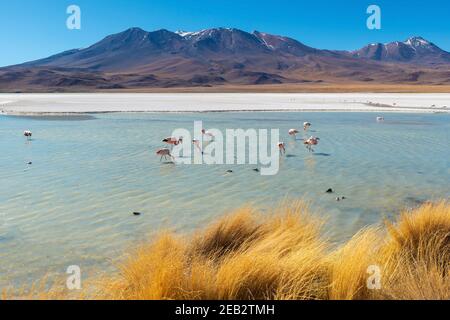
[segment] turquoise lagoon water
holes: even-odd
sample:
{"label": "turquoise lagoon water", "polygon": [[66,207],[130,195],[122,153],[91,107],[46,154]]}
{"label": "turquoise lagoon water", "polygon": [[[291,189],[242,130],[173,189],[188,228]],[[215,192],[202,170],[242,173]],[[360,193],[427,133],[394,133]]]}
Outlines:
{"label": "turquoise lagoon water", "polygon": [[[46,275],[64,275],[68,265],[79,265],[85,275],[94,276],[100,272],[114,270],[114,264],[124,251],[164,227],[183,232],[189,232],[234,208],[250,203],[260,206],[276,204],[287,197],[307,199],[317,214],[327,217],[327,236],[338,243],[350,237],[363,226],[380,222],[384,217],[393,218],[401,208],[414,207],[423,201],[449,197],[449,142],[450,114],[385,114],[385,123],[377,123],[375,113],[213,113],[181,114],[134,114],[118,113],[76,117],[0,117],[0,286],[29,284]],[[281,160],[279,173],[274,176],[261,176],[252,165],[237,166],[179,165],[161,163],[154,150],[162,146],[161,139],[170,135],[174,128],[186,128],[192,131],[194,120],[202,120],[206,128],[279,128],[287,147],[287,156]],[[314,154],[308,153],[304,146],[287,135],[289,129],[301,126],[304,121],[312,121],[314,134],[322,139]],[[32,141],[27,142],[21,133],[29,128],[34,134]],[[336,194],[325,194],[327,188],[333,188]],[[345,196],[347,200],[336,202],[336,196]],[[134,211],[142,212],[140,216],[133,216]]]}

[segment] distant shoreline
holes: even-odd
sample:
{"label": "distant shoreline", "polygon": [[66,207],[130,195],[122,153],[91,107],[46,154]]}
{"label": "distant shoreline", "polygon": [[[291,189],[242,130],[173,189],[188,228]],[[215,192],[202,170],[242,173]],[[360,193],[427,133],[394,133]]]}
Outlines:
{"label": "distant shoreline", "polygon": [[422,109],[412,110],[408,109],[407,111],[403,110],[391,110],[387,111],[383,110],[362,110],[354,109],[350,110],[342,109],[305,109],[279,110],[273,109],[275,110],[241,110],[207,111],[118,111],[86,112],[42,112],[10,112],[0,113],[0,116],[21,117],[75,117],[84,115],[88,116],[92,116],[104,114],[196,114],[219,113],[270,113],[275,112],[286,113],[291,112],[293,113],[300,112],[321,113],[319,112],[338,113],[344,112],[351,113],[368,113],[370,112],[375,113],[379,112],[400,113],[444,113],[450,113],[450,109],[446,111]]}
{"label": "distant shoreline", "polygon": [[105,94],[120,93],[124,94],[131,93],[154,93],[158,94],[167,93],[290,93],[340,93],[344,94],[349,93],[420,93],[450,93],[450,84],[412,84],[402,83],[394,84],[349,82],[350,83],[318,83],[312,84],[308,83],[270,84],[248,85],[249,84],[233,85],[190,86],[188,87],[179,86],[169,87],[149,87],[133,88],[111,89],[99,89],[80,86],[76,86],[60,88],[48,87],[35,88],[21,87],[14,89],[4,87],[0,89],[0,94],[60,94],[64,93],[71,94]]}
{"label": "distant shoreline", "polygon": [[450,94],[444,93],[61,93],[47,94],[0,94],[0,115],[27,116],[65,116],[85,114],[122,113],[193,113],[246,112],[391,112],[424,113],[450,113]]}

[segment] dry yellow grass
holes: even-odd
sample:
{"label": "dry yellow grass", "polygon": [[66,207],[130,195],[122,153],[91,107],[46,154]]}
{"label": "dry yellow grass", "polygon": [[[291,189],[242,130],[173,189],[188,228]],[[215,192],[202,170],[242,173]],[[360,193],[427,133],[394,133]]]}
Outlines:
{"label": "dry yellow grass", "polygon": [[[161,234],[150,243],[135,249],[120,267],[120,272],[115,276],[102,279],[94,284],[89,294],[85,292],[83,298],[100,299],[226,299],[446,299],[450,299],[450,203],[443,201],[436,204],[426,204],[410,212],[403,212],[395,223],[386,222],[386,228],[370,227],[361,230],[349,241],[338,248],[332,248],[323,236],[323,221],[312,214],[302,202],[280,205],[269,214],[262,214],[252,207],[243,208],[213,224],[193,237],[182,237],[169,233]],[[369,289],[367,283],[371,266],[376,266],[381,272],[380,289]],[[4,294],[3,298],[9,298],[12,294]],[[47,298],[52,299],[55,295],[50,293]],[[45,295],[34,295],[45,299]]]}
{"label": "dry yellow grass", "polygon": [[326,243],[320,239],[321,223],[309,214],[308,208],[299,201],[271,214],[263,216],[251,208],[244,208],[229,216],[223,218],[189,241],[171,234],[165,234],[156,239],[151,245],[138,248],[122,266],[120,274],[117,278],[105,281],[100,293],[107,293],[106,298],[115,299],[272,299],[280,298],[305,299],[323,298],[326,273],[324,262]]}
{"label": "dry yellow grass", "polygon": [[367,271],[370,266],[380,266],[380,258],[378,254],[383,236],[380,230],[372,227],[360,231],[350,240],[343,246],[329,255],[329,265],[330,281],[328,298],[334,300],[371,299],[371,291],[367,289],[367,279],[369,275]]}
{"label": "dry yellow grass", "polygon": [[388,224],[389,237],[380,254],[384,259],[386,271],[386,278],[381,296],[388,299],[450,299],[450,206],[446,201],[436,204],[428,203],[412,212],[403,212],[396,225]]}

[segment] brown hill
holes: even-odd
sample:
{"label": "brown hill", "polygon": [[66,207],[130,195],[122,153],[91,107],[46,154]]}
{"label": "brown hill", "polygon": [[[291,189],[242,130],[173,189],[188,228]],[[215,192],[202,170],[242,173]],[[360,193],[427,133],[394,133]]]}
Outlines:
{"label": "brown hill", "polygon": [[87,91],[96,90],[195,87],[290,84],[301,85],[354,83],[359,84],[445,85],[450,83],[450,54],[422,38],[410,38],[406,42],[383,45],[372,45],[355,52],[345,52],[315,49],[290,38],[255,31],[251,33],[236,29],[209,29],[197,32],[172,32],[165,30],[150,32],[137,28],[132,28],[123,32],[109,36],[88,48],[71,50],[43,59],[0,69],[0,91]]}

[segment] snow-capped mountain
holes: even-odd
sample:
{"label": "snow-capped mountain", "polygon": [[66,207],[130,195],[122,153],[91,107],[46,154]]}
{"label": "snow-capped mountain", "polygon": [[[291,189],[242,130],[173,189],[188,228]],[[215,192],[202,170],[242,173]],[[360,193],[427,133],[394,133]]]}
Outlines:
{"label": "snow-capped mountain", "polygon": [[132,28],[123,32],[109,36],[88,48],[80,50],[72,50],[41,60],[34,61],[26,64],[28,66],[51,66],[69,68],[88,68],[107,71],[115,71],[140,69],[163,57],[172,57],[199,59],[203,61],[232,55],[236,61],[244,60],[256,56],[263,56],[277,59],[276,55],[283,56],[296,56],[301,57],[309,54],[320,55],[331,54],[326,52],[309,47],[293,39],[259,32],[249,33],[235,28],[216,28],[193,32],[180,31],[172,32],[163,29],[151,32],[145,31],[139,28]]}
{"label": "snow-capped mountain", "polygon": [[292,38],[255,31],[251,33],[233,28],[215,28],[192,32],[184,31],[172,32],[164,29],[148,32],[139,28],[131,28],[122,32],[108,36],[87,48],[69,50],[47,58],[10,67],[0,68],[0,91],[19,91],[30,88],[43,91],[54,90],[116,89],[131,88],[233,85],[248,85],[292,83],[336,83],[340,82],[405,83],[427,83],[446,84],[450,83],[450,54],[423,38],[413,37],[403,42],[394,42],[386,44],[373,44],[353,52],[314,49]]}
{"label": "snow-capped mountain", "polygon": [[402,42],[397,41],[385,44],[378,43],[369,45],[359,50],[352,52],[352,55],[357,58],[365,58],[380,61],[413,63],[423,65],[433,65],[446,64],[450,63],[450,54],[429,41],[428,41],[421,37],[412,37]]}

